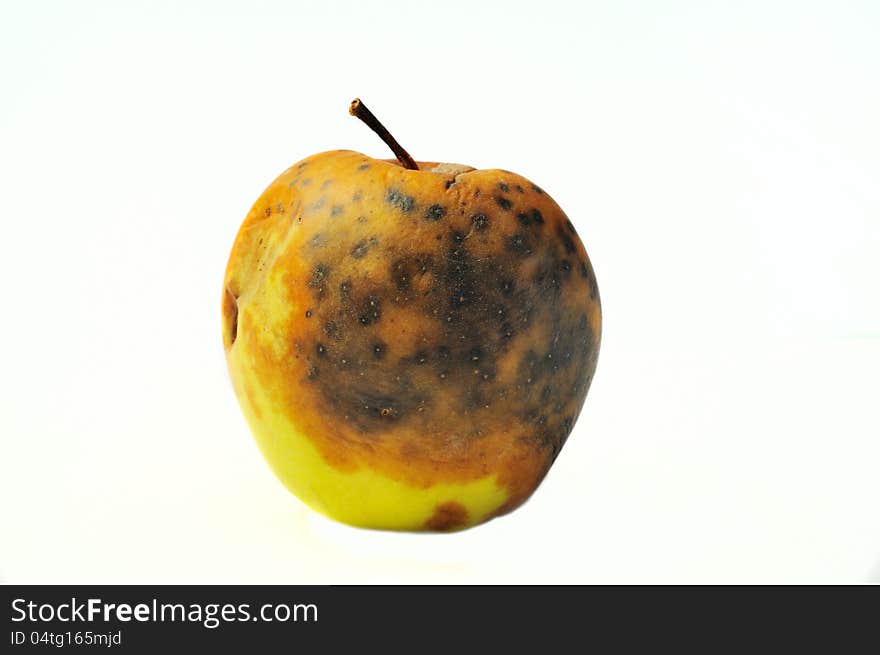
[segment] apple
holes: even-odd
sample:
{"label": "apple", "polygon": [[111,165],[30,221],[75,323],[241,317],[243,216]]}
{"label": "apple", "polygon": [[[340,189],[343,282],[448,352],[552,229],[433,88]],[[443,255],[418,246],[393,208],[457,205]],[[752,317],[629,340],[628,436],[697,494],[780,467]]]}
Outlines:
{"label": "apple", "polygon": [[519,507],[538,486],[559,453],[582,409],[596,366],[601,334],[600,300],[592,265],[571,221],[547,193],[524,177],[504,170],[479,170],[459,164],[415,162],[358,99],[350,111],[373,128],[394,151],[397,160],[377,159],[342,149],[309,156],[282,173],[257,199],[236,236],[225,275],[222,305],[223,342],[233,386],[262,454],[285,487],[315,510],[349,525],[378,529],[447,532],[475,525]]}

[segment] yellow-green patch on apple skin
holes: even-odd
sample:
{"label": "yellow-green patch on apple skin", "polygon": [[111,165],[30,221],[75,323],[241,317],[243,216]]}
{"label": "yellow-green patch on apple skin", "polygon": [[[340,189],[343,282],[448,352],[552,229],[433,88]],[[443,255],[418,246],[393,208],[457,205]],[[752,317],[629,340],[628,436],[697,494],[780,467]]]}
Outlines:
{"label": "yellow-green patch on apple skin", "polygon": [[564,444],[582,408],[596,366],[601,334],[601,309],[593,268],[572,224],[548,194],[521,176],[505,171],[421,162],[419,171],[347,150],[317,154],[289,168],[270,185],[248,214],[236,238],[226,272],[223,299],[223,339],[234,388],[261,451],[279,479],[300,499],[331,518],[356,526],[397,530],[455,530],[475,525],[518,507],[536,489]]}

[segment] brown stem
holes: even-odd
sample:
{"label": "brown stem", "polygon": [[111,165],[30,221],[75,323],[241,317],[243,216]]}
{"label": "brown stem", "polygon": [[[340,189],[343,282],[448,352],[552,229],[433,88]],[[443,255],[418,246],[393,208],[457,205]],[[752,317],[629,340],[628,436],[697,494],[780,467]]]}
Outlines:
{"label": "brown stem", "polygon": [[399,161],[405,168],[413,170],[419,170],[417,163],[413,159],[388,131],[367,107],[357,98],[352,101],[348,112],[362,121],[374,131],[389,147],[394,153]]}

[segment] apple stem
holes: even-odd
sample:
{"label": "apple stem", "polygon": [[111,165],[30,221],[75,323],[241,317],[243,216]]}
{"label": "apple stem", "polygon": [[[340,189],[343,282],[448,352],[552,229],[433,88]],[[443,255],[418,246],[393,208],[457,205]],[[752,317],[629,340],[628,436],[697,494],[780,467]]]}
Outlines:
{"label": "apple stem", "polygon": [[397,158],[404,167],[411,170],[420,170],[416,162],[388,131],[369,109],[364,105],[360,99],[356,98],[351,103],[349,109],[349,113],[362,121],[373,130],[394,153]]}

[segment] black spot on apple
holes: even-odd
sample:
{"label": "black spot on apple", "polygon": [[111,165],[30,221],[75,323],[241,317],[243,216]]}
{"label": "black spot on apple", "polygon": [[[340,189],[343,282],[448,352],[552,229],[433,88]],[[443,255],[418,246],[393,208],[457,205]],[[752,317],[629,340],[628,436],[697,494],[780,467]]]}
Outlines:
{"label": "black spot on apple", "polygon": [[381,302],[378,296],[374,295],[370,295],[360,304],[360,308],[358,316],[358,323],[362,326],[368,326],[378,321],[381,317]]}
{"label": "black spot on apple", "polygon": [[446,214],[446,208],[438,204],[433,204],[427,208],[424,215],[425,218],[430,221],[437,221],[443,218]]}
{"label": "black spot on apple", "polygon": [[415,200],[413,196],[407,195],[397,188],[389,188],[386,193],[386,202],[397,208],[404,213],[408,213],[412,211],[415,205]]}
{"label": "black spot on apple", "polygon": [[482,213],[472,215],[471,220],[474,228],[478,231],[483,231],[488,227],[489,223],[488,217]]}
{"label": "black spot on apple", "polygon": [[505,183],[501,181],[498,185],[499,188],[502,192],[507,193],[510,191],[510,187]]}
{"label": "black spot on apple", "polygon": [[378,240],[375,236],[368,239],[362,239],[354,245],[351,251],[351,255],[356,259],[361,259],[368,253],[370,249],[378,245]]}
{"label": "black spot on apple", "polygon": [[365,163],[360,165],[357,168],[358,171],[364,171],[369,169],[370,168],[370,164]]}
{"label": "black spot on apple", "polygon": [[314,266],[311,277],[308,283],[309,288],[318,290],[319,293],[323,292],[323,289],[326,281],[330,274],[330,270],[329,266],[323,263],[319,263]]}
{"label": "black spot on apple", "polygon": [[510,210],[513,204],[506,198],[502,196],[495,196],[495,200],[499,207],[506,211]]}
{"label": "black spot on apple", "polygon": [[517,218],[520,224],[525,227],[533,225],[542,225],[544,222],[543,216],[538,209],[533,209],[530,211],[517,214]]}
{"label": "black spot on apple", "polygon": [[344,212],[344,207],[341,205],[334,205],[331,209],[330,213],[331,217],[335,217],[340,215]]}

